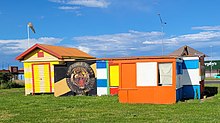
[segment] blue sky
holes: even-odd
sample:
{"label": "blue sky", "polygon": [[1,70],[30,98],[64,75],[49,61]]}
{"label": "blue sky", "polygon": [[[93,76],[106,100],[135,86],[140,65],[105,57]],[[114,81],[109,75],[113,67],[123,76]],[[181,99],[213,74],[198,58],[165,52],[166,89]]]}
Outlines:
{"label": "blue sky", "polygon": [[[0,0],[0,53],[1,57],[0,62],[0,68],[10,65],[17,65],[21,66],[23,64],[16,61],[15,57],[25,51],[27,47],[27,23],[32,22],[34,26],[36,33],[30,32],[30,41],[31,45],[38,43],[48,44],[60,46],[76,47],[94,56],[99,57],[143,56],[156,55],[162,55],[162,38],[164,43],[164,54],[167,54],[175,50],[184,45],[188,45],[210,56],[212,53],[213,59],[219,59],[220,57],[218,50],[220,46],[220,8],[219,10],[220,0],[144,0],[18,0]],[[158,14],[159,12],[163,20],[163,21],[167,23],[164,27],[164,33],[161,32],[161,26]],[[210,57],[206,60],[212,59]]]}

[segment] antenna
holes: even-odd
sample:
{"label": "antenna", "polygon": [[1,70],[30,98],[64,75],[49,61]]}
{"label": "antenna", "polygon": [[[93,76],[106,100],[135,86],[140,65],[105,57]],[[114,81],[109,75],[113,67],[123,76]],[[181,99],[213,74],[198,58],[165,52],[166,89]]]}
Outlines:
{"label": "antenna", "polygon": [[162,44],[162,55],[164,55],[164,48],[163,37],[164,29],[164,25],[167,24],[167,23],[163,21],[160,15],[160,13],[158,13],[159,18],[160,20],[161,26],[161,30]]}

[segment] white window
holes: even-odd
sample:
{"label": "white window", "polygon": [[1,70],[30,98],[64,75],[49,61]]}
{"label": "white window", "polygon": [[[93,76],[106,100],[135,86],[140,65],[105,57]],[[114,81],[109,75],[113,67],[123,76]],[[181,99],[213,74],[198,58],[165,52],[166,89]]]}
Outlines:
{"label": "white window", "polygon": [[159,72],[158,70],[159,74],[158,72],[159,76],[158,74],[159,78],[159,85],[163,85],[161,86],[166,85],[172,85],[172,63],[159,63]]}
{"label": "white window", "polygon": [[137,64],[137,86],[157,86],[157,62],[140,62],[138,63]]}

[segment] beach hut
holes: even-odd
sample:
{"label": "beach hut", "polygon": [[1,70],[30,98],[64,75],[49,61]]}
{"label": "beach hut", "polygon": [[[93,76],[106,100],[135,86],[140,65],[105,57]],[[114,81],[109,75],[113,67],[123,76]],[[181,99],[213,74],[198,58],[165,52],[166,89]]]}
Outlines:
{"label": "beach hut", "polygon": [[75,48],[71,48],[59,46],[55,46],[43,44],[35,44],[35,45],[28,49],[24,52],[15,58],[18,60],[24,63],[24,67],[25,87],[25,95],[29,94],[42,93],[53,93],[54,91],[54,65],[57,64],[64,64],[66,60],[67,61],[72,61],[80,59],[86,59],[95,58],[86,53]]}
{"label": "beach hut", "polygon": [[151,56],[147,57],[137,57],[117,58],[109,59],[108,62],[114,65],[118,65],[119,77],[119,87],[118,92],[119,98],[119,102],[124,103],[142,103],[165,104],[172,104],[179,100],[181,100],[182,96],[181,88],[182,74],[182,59],[177,57],[163,56]]}
{"label": "beach hut", "polygon": [[184,99],[199,99],[203,98],[204,86],[205,72],[204,57],[206,56],[205,54],[194,49],[188,46],[184,46],[180,48],[169,54],[169,56],[181,57],[183,60],[183,77],[182,86],[183,95],[182,95]]}

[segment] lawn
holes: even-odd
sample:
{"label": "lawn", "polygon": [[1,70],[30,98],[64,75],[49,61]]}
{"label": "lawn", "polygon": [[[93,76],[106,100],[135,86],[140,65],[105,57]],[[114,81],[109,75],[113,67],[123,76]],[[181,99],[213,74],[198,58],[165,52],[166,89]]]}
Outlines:
{"label": "lawn", "polygon": [[205,80],[220,80],[220,78],[208,77],[206,77]]}
{"label": "lawn", "polygon": [[99,97],[85,96],[55,97],[52,95],[46,95],[24,96],[24,91],[23,87],[18,89],[0,89],[0,122],[40,122],[53,122],[57,123],[66,122],[107,122],[172,122],[220,122],[220,93],[211,98],[202,101],[200,100],[189,100],[185,102],[178,102],[177,104],[169,105],[163,105],[141,104],[122,104],[118,103],[117,96],[105,96]]}

